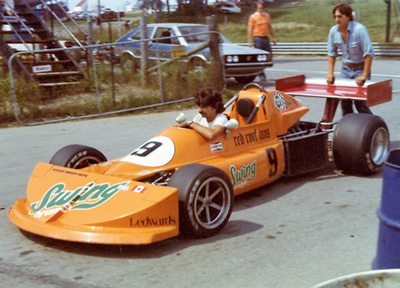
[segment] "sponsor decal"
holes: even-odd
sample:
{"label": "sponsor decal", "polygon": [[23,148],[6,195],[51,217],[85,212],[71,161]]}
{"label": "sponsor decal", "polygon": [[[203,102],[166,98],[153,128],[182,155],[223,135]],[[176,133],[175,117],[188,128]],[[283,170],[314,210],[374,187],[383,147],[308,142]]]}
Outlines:
{"label": "sponsor decal", "polygon": [[274,102],[276,107],[279,111],[286,110],[286,104],[284,98],[284,96],[280,93],[275,93],[274,96]]}
{"label": "sponsor decal", "polygon": [[211,153],[212,152],[214,152],[223,151],[224,149],[222,142],[218,142],[210,144]]}
{"label": "sponsor decal", "polygon": [[[129,182],[123,182],[112,185],[105,183],[95,184],[91,182],[81,187],[79,187],[74,190],[65,190],[65,183],[58,183],[52,186],[44,195],[41,200],[33,203],[30,206],[31,210],[29,214],[39,218],[39,217],[52,215],[60,211],[64,213],[69,210],[86,210],[95,208],[106,202],[123,189]],[[73,203],[77,203],[73,206],[71,204]]]}
{"label": "sponsor decal", "polygon": [[147,217],[143,219],[140,219],[136,221],[133,221],[131,218],[131,226],[136,227],[152,227],[165,226],[174,225],[176,224],[176,220],[174,217],[170,216],[162,218],[153,218]]}
{"label": "sponsor decal", "polygon": [[163,136],[156,136],[135,150],[127,156],[120,160],[124,162],[129,162],[138,165],[148,167],[160,167],[170,162],[174,156],[175,152],[175,146],[173,142],[170,138]]}
{"label": "sponsor decal", "polygon": [[132,191],[136,193],[141,193],[145,191],[146,189],[146,187],[145,186],[137,185],[133,187]]}
{"label": "sponsor decal", "polygon": [[234,189],[243,188],[247,183],[252,181],[255,179],[256,175],[256,160],[254,160],[251,164],[245,165],[243,165],[239,170],[235,165],[231,165],[229,169],[233,187]]}
{"label": "sponsor decal", "polygon": [[123,185],[119,185],[118,188],[119,190],[128,191],[129,190],[129,186]]}
{"label": "sponsor decal", "polygon": [[84,177],[88,177],[88,174],[74,171],[60,169],[58,168],[53,168],[52,171],[54,172],[63,173],[75,176]]}
{"label": "sponsor decal", "polygon": [[263,129],[257,128],[259,129],[254,129],[253,132],[248,133],[244,134],[244,135],[240,133],[236,136],[233,137],[234,142],[235,146],[240,146],[242,145],[254,143],[260,141],[258,140],[262,140],[270,138],[270,132],[268,128],[267,129]]}

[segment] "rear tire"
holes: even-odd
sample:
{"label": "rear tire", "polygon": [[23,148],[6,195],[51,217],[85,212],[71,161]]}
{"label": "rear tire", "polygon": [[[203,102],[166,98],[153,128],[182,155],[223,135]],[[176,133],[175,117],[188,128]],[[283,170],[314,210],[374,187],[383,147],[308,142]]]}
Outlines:
{"label": "rear tire", "polygon": [[107,161],[107,159],[101,152],[94,148],[82,145],[73,144],[75,145],[69,145],[62,148],[58,151],[55,154],[51,159],[49,163],[54,165],[76,169],[80,169],[103,162]]}
{"label": "rear tire", "polygon": [[190,60],[189,65],[189,72],[192,72],[196,74],[197,75],[201,75],[206,73],[206,69],[207,63],[202,60],[198,58],[194,58]]}
{"label": "rear tire", "polygon": [[220,231],[228,221],[232,212],[233,204],[233,189],[229,178],[223,171],[217,168],[210,166],[198,164],[189,164],[181,168],[171,177],[168,186],[178,188],[179,192],[179,204],[180,230],[184,235],[199,238],[209,237]]}
{"label": "rear tire", "polygon": [[369,114],[358,114],[348,114],[343,117],[338,124],[335,130],[333,140],[333,155],[336,166],[345,173],[358,175],[371,175],[375,173],[380,169],[387,157],[390,143],[387,125],[381,117]]}

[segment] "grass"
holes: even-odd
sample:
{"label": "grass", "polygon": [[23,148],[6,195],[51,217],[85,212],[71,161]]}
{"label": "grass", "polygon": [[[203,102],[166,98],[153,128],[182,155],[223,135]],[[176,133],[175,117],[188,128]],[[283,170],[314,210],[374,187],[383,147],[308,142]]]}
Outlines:
{"label": "grass", "polygon": [[[327,38],[329,30],[335,23],[332,14],[332,9],[337,3],[346,1],[340,1],[310,0],[312,1],[301,2],[289,7],[281,7],[282,3],[268,5],[266,11],[271,15],[272,23],[278,42],[325,42]],[[373,42],[385,42],[386,30],[386,12],[387,6],[383,0],[353,0],[351,5],[356,14],[355,20],[366,26]],[[229,15],[227,16],[219,15],[219,29],[223,35],[228,35],[231,41],[235,43],[243,43],[247,42],[246,30],[248,17],[255,10],[252,8],[244,7],[240,15]],[[400,16],[396,15],[394,1],[392,1],[391,38],[398,43],[400,42],[400,30],[395,31],[400,21]]]}

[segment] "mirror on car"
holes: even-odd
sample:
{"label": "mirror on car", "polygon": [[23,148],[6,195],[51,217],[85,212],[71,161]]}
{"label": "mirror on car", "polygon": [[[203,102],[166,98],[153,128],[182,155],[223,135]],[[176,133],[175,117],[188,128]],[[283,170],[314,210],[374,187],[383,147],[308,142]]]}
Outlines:
{"label": "mirror on car", "polygon": [[228,119],[228,123],[227,121],[224,126],[226,129],[233,130],[238,128],[239,126],[239,124],[237,120],[235,119],[230,119],[229,121]]}
{"label": "mirror on car", "polygon": [[178,123],[184,122],[186,119],[186,118],[185,114],[181,112],[177,117],[176,120],[177,124]]}

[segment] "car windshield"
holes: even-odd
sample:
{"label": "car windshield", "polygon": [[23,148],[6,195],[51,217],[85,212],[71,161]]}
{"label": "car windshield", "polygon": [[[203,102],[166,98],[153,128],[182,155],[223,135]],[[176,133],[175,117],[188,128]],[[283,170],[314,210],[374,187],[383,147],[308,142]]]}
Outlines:
{"label": "car windshield", "polygon": [[[207,42],[209,38],[208,33],[208,27],[206,26],[202,26],[198,25],[200,26],[183,26],[179,27],[180,32],[184,37],[184,38],[188,44],[198,43]],[[220,42],[226,43],[230,43],[230,41],[222,35],[221,34],[222,41]],[[195,34],[198,33],[202,33],[204,34],[193,35],[189,35],[191,34]]]}
{"label": "car windshield", "polygon": [[[128,38],[131,40],[141,40],[141,30],[139,29]],[[147,27],[147,35],[151,35],[152,32],[154,28],[152,27]]]}

